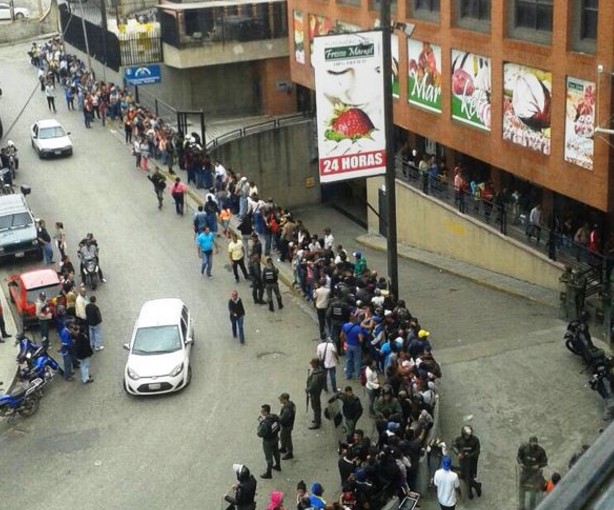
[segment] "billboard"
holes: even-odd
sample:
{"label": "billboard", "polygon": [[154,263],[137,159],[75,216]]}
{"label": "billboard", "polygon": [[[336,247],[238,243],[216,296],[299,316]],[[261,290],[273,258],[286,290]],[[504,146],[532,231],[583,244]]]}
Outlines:
{"label": "billboard", "polygon": [[308,17],[309,25],[309,34],[310,52],[312,64],[313,66],[313,56],[314,48],[313,46],[315,37],[329,34],[333,27],[331,20],[327,17],[309,13]]}
{"label": "billboard", "polygon": [[126,67],[124,73],[124,78],[129,85],[139,86],[143,85],[161,83],[161,68],[159,64],[150,64],[148,65]]}
{"label": "billboard", "polygon": [[551,149],[551,104],[552,74],[549,72],[512,63],[504,63],[503,139],[548,155]]}
{"label": "billboard", "polygon": [[298,63],[303,64],[305,63],[304,36],[304,26],[303,15],[302,11],[294,10],[293,13],[293,28],[294,50],[295,61]]}
{"label": "billboard", "polygon": [[391,34],[391,53],[392,63],[391,61],[392,69],[392,94],[394,98],[398,99],[400,96],[399,67],[399,39],[397,34]]}
{"label": "billboard", "polygon": [[437,45],[408,38],[407,42],[408,56],[408,103],[420,106],[434,112],[441,113],[441,48]]}
{"label": "billboard", "polygon": [[382,31],[365,32],[315,37],[312,61],[315,68],[315,77],[320,181],[324,183],[371,176],[386,173],[386,158],[385,127],[382,66],[383,62]]}
{"label": "billboard", "polygon": [[452,96],[451,100],[452,118],[456,120],[490,132],[491,120],[491,59],[468,52],[452,49],[452,85],[451,90]]}
{"label": "billboard", "polygon": [[595,83],[578,79],[568,76],[566,89],[565,145],[564,160],[589,170],[593,169],[595,108],[595,94],[596,88]]}

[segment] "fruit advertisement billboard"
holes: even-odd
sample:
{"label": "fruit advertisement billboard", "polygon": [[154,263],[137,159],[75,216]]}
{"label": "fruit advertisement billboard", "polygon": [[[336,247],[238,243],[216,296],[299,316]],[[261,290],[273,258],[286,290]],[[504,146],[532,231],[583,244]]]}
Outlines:
{"label": "fruit advertisement billboard", "polygon": [[365,32],[315,37],[312,61],[315,68],[315,84],[317,117],[320,182],[325,183],[384,174],[386,170],[386,155],[383,85],[383,56],[382,31]]}
{"label": "fruit advertisement billboard", "polygon": [[408,103],[420,106],[434,112],[441,113],[441,47],[437,45],[408,38],[407,42],[408,56]]}
{"label": "fruit advertisement billboard", "polygon": [[587,169],[592,170],[593,168],[595,109],[596,89],[595,83],[567,76],[567,84],[565,130],[565,146],[564,157],[566,161]]}
{"label": "fruit advertisement billboard", "polygon": [[476,127],[490,132],[491,118],[491,63],[490,58],[485,57],[468,52],[452,49],[452,96],[451,106],[453,119]]}
{"label": "fruit advertisement billboard", "polygon": [[315,37],[329,34],[333,27],[331,20],[327,17],[315,14],[308,14],[309,30],[308,35],[309,33],[310,53],[312,66],[313,64],[313,54],[314,50],[313,45]]}
{"label": "fruit advertisement billboard", "polygon": [[512,63],[504,63],[503,139],[539,152],[549,156],[551,149],[551,106],[552,74],[546,71]]}
{"label": "fruit advertisement billboard", "polygon": [[293,28],[294,50],[295,60],[297,63],[304,64],[305,62],[304,36],[305,30],[303,16],[302,11],[294,10],[293,13]]}

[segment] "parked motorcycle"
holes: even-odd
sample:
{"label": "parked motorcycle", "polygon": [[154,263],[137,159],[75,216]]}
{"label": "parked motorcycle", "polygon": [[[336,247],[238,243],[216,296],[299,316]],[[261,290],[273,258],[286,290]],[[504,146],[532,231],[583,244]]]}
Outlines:
{"label": "parked motorcycle", "polygon": [[34,343],[28,338],[22,334],[17,337],[15,345],[19,345],[19,351],[16,359],[19,366],[18,376],[21,381],[31,381],[38,378],[42,379],[42,384],[40,388],[41,392],[46,385],[53,379],[57,370],[63,375],[63,371],[58,362],[49,355],[44,347]]}
{"label": "parked motorcycle", "polygon": [[32,416],[38,409],[41,395],[40,388],[43,383],[42,379],[38,378],[30,382],[24,386],[20,386],[8,393],[0,396],[0,417],[6,417],[11,423],[17,414],[26,417]]}
{"label": "parked motorcycle", "polygon": [[588,367],[593,367],[601,360],[605,358],[605,353],[602,349],[598,348],[593,344],[589,330],[587,313],[583,312],[580,316],[580,318],[569,323],[566,331],[564,335],[564,340],[566,348],[571,352],[576,355],[583,358]]}
{"label": "parked motorcycle", "polygon": [[611,358],[605,358],[596,364],[593,370],[593,374],[589,382],[591,388],[599,394],[604,401],[605,408],[603,418],[604,420],[608,420],[614,418],[614,377],[612,373],[613,363]]}

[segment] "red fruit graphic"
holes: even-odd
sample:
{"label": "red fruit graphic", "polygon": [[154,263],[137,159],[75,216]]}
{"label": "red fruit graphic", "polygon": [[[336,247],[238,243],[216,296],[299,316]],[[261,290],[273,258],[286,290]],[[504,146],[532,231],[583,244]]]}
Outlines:
{"label": "red fruit graphic", "polygon": [[361,138],[367,138],[375,128],[371,120],[365,112],[358,108],[350,108],[341,111],[338,115],[331,123],[331,128],[327,130],[326,137],[329,139],[339,141],[345,139],[350,139],[355,140]]}

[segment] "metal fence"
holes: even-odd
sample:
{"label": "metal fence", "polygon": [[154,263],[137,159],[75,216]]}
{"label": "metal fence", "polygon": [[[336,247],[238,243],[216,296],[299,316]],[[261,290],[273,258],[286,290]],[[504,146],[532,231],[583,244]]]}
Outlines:
{"label": "metal fence", "polygon": [[156,28],[148,31],[138,32],[120,32],[118,38],[122,65],[127,66],[154,63],[163,61],[161,38],[160,29]]}

